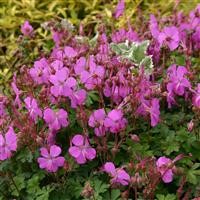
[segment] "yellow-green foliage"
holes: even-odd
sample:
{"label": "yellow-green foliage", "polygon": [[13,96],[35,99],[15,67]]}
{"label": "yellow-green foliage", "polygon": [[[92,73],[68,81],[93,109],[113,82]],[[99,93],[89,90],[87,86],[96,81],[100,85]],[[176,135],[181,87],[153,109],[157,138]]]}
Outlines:
{"label": "yellow-green foliage", "polygon": [[[18,47],[17,43],[17,39],[20,33],[20,26],[25,20],[29,20],[33,26],[38,37],[33,42],[37,44],[35,49],[33,49],[33,53],[27,59],[31,58],[37,54],[38,47],[44,46],[44,40],[46,40],[50,37],[48,31],[41,28],[40,24],[49,20],[54,19],[66,18],[75,25],[79,25],[81,21],[85,27],[93,28],[102,21],[113,26],[112,13],[118,1],[119,0],[0,0],[0,84],[8,81],[12,74],[11,69],[15,70],[14,66],[18,63],[20,66],[20,61],[15,59],[13,56],[16,52]],[[126,24],[129,18],[137,28],[140,19],[137,18],[139,11],[144,18],[147,19],[150,13],[162,15],[170,15],[175,7],[176,0],[126,0],[126,10],[124,16],[119,19],[115,26],[120,27]],[[180,2],[177,8],[178,10],[182,10],[187,12],[195,7],[200,0],[179,0]]]}

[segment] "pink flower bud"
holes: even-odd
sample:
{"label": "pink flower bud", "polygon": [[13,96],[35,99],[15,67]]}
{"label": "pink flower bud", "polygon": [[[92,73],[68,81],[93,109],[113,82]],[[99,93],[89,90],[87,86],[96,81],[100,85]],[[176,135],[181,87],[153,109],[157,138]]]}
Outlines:
{"label": "pink flower bud", "polygon": [[136,143],[140,142],[140,137],[139,139],[138,135],[134,134],[132,135],[131,136],[132,141],[136,142]]}
{"label": "pink flower bud", "polygon": [[191,132],[193,130],[194,124],[192,119],[187,125],[188,131]]}

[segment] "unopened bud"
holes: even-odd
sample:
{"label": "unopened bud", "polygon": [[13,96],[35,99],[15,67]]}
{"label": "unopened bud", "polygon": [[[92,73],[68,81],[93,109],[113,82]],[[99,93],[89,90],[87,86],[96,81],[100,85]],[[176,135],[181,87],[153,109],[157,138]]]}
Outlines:
{"label": "unopened bud", "polygon": [[94,192],[94,191],[89,182],[86,182],[86,183],[81,193],[81,195],[85,198],[89,198],[93,196]]}
{"label": "unopened bud", "polygon": [[111,151],[113,155],[117,155],[115,154],[119,152],[119,149],[115,147],[113,147]]}
{"label": "unopened bud", "polygon": [[136,143],[140,142],[140,137],[139,139],[138,135],[134,134],[132,135],[131,136],[132,141],[136,142]]}
{"label": "unopened bud", "polygon": [[193,130],[194,124],[192,119],[187,125],[188,131],[191,132]]}
{"label": "unopened bud", "polygon": [[37,144],[42,145],[43,143],[43,139],[41,137],[37,136],[36,140]]}
{"label": "unopened bud", "polygon": [[127,200],[129,196],[129,191],[127,190],[123,192],[122,191],[121,196],[123,200]]}

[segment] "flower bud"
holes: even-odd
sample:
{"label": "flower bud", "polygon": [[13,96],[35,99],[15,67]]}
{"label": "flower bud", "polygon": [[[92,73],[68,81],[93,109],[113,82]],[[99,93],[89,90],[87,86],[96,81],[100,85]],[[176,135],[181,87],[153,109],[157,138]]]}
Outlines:
{"label": "flower bud", "polygon": [[140,137],[139,139],[138,135],[134,134],[131,135],[131,140],[135,142],[136,143],[140,142]]}
{"label": "flower bud", "polygon": [[81,195],[85,198],[89,198],[93,196],[94,191],[89,182],[86,182],[86,183],[81,193]]}
{"label": "flower bud", "polygon": [[187,124],[187,128],[189,132],[192,132],[194,125],[193,120],[192,120]]}

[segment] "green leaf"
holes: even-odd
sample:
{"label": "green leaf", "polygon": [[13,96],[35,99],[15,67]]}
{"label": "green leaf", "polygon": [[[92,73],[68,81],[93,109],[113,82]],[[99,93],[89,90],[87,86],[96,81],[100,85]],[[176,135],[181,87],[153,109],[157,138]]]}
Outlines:
{"label": "green leaf", "polygon": [[10,183],[12,183],[10,187],[11,187],[12,193],[12,195],[17,196],[21,195],[20,194],[19,192],[24,188],[25,188],[25,179],[23,175],[23,174],[16,176],[13,178],[11,179],[14,180]]}
{"label": "green leaf", "polygon": [[157,194],[156,196],[157,200],[176,200],[177,199],[176,195],[172,194],[167,194],[166,196],[161,194]]}
{"label": "green leaf", "polygon": [[94,188],[96,193],[99,194],[106,192],[109,187],[109,185],[104,183],[100,180],[99,179],[95,179],[94,184]]}
{"label": "green leaf", "polygon": [[150,56],[146,55],[146,52],[149,45],[149,41],[147,40],[144,41],[140,43],[138,42],[132,42],[130,45],[128,41],[125,41],[127,42],[117,44],[113,43],[110,44],[112,51],[113,51],[123,59],[127,59],[133,62],[139,69],[143,66],[145,70],[145,74],[151,74],[153,70],[153,65],[152,56]]}
{"label": "green leaf", "polygon": [[197,185],[197,177],[194,172],[194,170],[189,170],[187,173],[187,177],[186,175],[188,182],[189,182],[195,185],[196,183]]}

